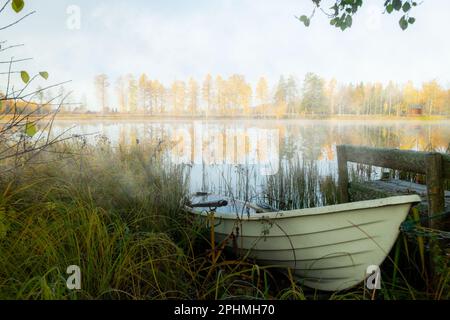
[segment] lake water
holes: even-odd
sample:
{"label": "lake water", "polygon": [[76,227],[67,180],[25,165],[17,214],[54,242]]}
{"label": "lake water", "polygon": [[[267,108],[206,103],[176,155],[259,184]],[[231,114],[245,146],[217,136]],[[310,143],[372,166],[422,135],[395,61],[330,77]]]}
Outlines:
{"label": "lake water", "polygon": [[335,146],[341,144],[362,145],[376,147],[388,147],[415,150],[434,150],[446,153],[450,143],[450,121],[411,121],[317,120],[210,120],[112,121],[81,121],[77,123],[66,120],[55,123],[55,132],[61,132],[73,127],[70,133],[89,134],[88,139],[91,143],[101,135],[107,137],[113,145],[122,144],[130,145],[154,140],[174,143],[174,147],[168,150],[167,156],[171,162],[190,166],[192,191],[206,190],[220,192],[228,188],[233,189],[244,172],[250,188],[257,193],[262,182],[266,177],[277,173],[286,162],[296,160],[316,163],[322,175],[329,174],[337,171]]}

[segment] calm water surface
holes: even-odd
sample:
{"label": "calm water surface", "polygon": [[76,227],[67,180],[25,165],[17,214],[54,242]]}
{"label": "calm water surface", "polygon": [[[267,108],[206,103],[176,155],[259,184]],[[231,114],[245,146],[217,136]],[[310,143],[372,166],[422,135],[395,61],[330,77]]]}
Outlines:
{"label": "calm water surface", "polygon": [[[293,160],[298,160],[317,164],[321,174],[337,173],[335,145],[343,144],[363,145],[377,147],[389,147],[414,150],[435,150],[446,153],[450,143],[450,121],[374,121],[352,120],[339,121],[325,120],[207,120],[117,121],[58,121],[55,126],[55,132],[61,132],[73,127],[70,133],[81,134],[89,134],[88,141],[93,143],[101,135],[107,137],[113,145],[123,144],[127,145],[155,141],[168,142],[174,145],[167,153],[169,161],[190,167],[191,191],[205,190],[219,192],[234,189],[238,183],[245,183],[256,193],[268,175],[276,174],[283,165]],[[244,175],[246,182],[241,182]]]}

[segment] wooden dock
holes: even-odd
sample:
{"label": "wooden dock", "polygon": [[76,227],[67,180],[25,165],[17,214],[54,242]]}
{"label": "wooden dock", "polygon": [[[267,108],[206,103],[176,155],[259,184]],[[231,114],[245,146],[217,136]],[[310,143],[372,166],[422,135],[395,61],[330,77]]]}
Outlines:
{"label": "wooden dock", "polygon": [[[430,219],[429,226],[436,229],[443,225],[438,219],[433,219],[433,216],[441,214],[448,209],[450,209],[450,192],[444,190],[444,179],[450,179],[450,155],[433,152],[419,152],[406,150],[374,148],[361,146],[339,145],[337,148],[337,153],[339,176],[339,186],[341,202],[348,202],[352,200],[365,200],[403,194],[408,194],[415,193],[421,196],[422,200],[421,212],[427,214]],[[355,183],[349,184],[349,180],[347,162],[352,162],[422,174],[426,175],[426,185],[422,185],[410,182],[398,180],[381,180],[364,183]]]}
{"label": "wooden dock", "polygon": [[[407,181],[395,179],[391,179],[387,180],[380,180],[368,181],[363,183],[353,182],[349,184],[349,196],[351,201],[357,201],[368,200],[392,196],[403,195],[416,194],[420,196],[422,200],[421,204],[418,206],[421,216],[425,217],[429,215],[428,204],[427,189],[426,185],[419,184]],[[442,230],[449,230],[450,226],[450,221],[441,221],[434,223],[434,227],[437,227]],[[450,210],[450,191],[444,191],[444,210],[446,211]]]}
{"label": "wooden dock", "polygon": [[[450,230],[450,220],[448,216],[440,215],[450,210],[450,191],[445,190],[444,181],[450,178],[450,155],[433,152],[419,152],[394,149],[383,149],[345,145],[339,145],[337,149],[337,154],[339,175],[338,179],[341,202],[367,200],[405,194],[418,194],[422,200],[419,209],[421,216],[426,219],[421,223],[432,230],[446,232]],[[354,162],[408,172],[425,174],[426,185],[405,181],[392,179],[371,181],[360,183],[355,182],[349,183],[347,162]],[[433,257],[439,251],[439,247],[444,248],[447,257],[450,257],[449,243],[448,238],[441,241],[434,242],[428,239],[428,245],[430,249],[429,262],[431,278],[434,278],[437,274]]]}
{"label": "wooden dock", "polygon": [[[369,181],[362,183],[350,183],[349,188],[350,198],[365,199],[365,200],[369,199],[379,198],[379,196],[385,197],[399,195],[417,194],[421,197],[423,208],[427,207],[427,189],[426,185],[395,179],[390,179],[388,180],[379,180]],[[444,191],[444,205],[446,209],[450,209],[450,191]]]}

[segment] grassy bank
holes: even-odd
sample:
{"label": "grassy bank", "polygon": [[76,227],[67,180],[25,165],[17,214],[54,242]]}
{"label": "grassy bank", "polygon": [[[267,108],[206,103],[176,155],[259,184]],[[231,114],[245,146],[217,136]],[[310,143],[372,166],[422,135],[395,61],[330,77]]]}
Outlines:
{"label": "grassy bank", "polygon": [[[10,170],[7,163],[3,163],[0,179],[0,299],[227,299],[236,297],[264,299],[312,299],[321,297],[316,292],[301,287],[289,273],[260,266],[251,261],[237,258],[218,247],[212,252],[208,228],[182,210],[180,201],[187,193],[189,168],[167,164],[158,146],[111,147],[106,139],[100,139],[95,147],[87,145],[81,139],[57,145],[34,157],[32,164]],[[427,275],[423,242],[401,236],[383,269],[382,290],[373,296],[362,284],[348,291],[324,296],[333,299],[369,299],[373,298],[396,299],[448,299],[448,268],[444,269],[438,284],[432,287]],[[267,182],[264,191],[267,196],[278,201],[271,204],[291,208],[333,203],[337,201],[335,177],[318,178],[317,167],[297,161]],[[82,290],[72,291],[66,288],[66,267],[77,264],[81,268]],[[316,198],[317,192],[321,192],[324,196]]]}
{"label": "grassy bank", "polygon": [[[97,149],[74,145],[61,145],[50,154],[40,154],[42,162],[2,175],[0,203],[1,230],[0,253],[0,298],[99,298],[126,297],[133,298],[177,296],[174,292],[185,292],[186,282],[177,280],[189,276],[187,256],[182,254],[183,234],[174,231],[181,222],[178,202],[184,191],[183,173],[178,168],[168,167],[163,170],[163,163],[159,162],[153,150],[112,150],[107,143],[100,143]],[[65,290],[66,267],[74,264],[80,266],[82,271],[83,290],[77,293]]]}
{"label": "grassy bank", "polygon": [[[3,165],[0,186],[0,299],[223,299],[237,296],[261,298],[269,297],[268,282],[271,275],[265,269],[247,261],[228,258],[218,252],[211,254],[207,229],[181,210],[180,200],[186,194],[187,170],[183,167],[170,165],[164,161],[160,150],[156,147],[143,145],[127,148],[112,148],[106,140],[102,140],[94,147],[89,147],[81,140],[75,143],[61,144],[34,158],[33,164],[7,172],[7,164]],[[69,291],[66,286],[66,267],[77,264],[81,269],[82,289],[78,291]],[[283,288],[276,288],[277,296],[288,296]]]}

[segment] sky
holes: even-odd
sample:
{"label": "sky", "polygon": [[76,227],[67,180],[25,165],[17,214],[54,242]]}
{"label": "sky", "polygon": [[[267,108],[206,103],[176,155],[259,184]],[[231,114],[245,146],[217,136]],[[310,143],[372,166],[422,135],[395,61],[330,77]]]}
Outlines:
{"label": "sky", "polygon": [[[352,27],[343,32],[329,25],[329,21],[322,12],[317,11],[308,29],[294,17],[312,13],[313,3],[309,0],[128,0],[26,0],[22,15],[36,9],[36,13],[14,26],[0,32],[0,40],[8,40],[8,44],[22,43],[26,46],[0,53],[2,61],[9,60],[12,55],[16,58],[30,57],[34,59],[15,67],[34,73],[44,70],[49,72],[51,78],[38,84],[46,85],[72,79],[66,90],[74,90],[73,98],[78,101],[85,93],[91,110],[96,108],[93,80],[96,74],[104,73],[110,76],[113,89],[115,80],[119,75],[131,73],[138,75],[144,72],[151,78],[167,84],[174,80],[186,80],[191,76],[201,82],[206,74],[227,76],[237,73],[245,76],[254,85],[260,76],[265,76],[273,86],[282,74],[293,75],[301,80],[307,72],[314,72],[326,79],[335,78],[342,83],[378,81],[385,83],[391,80],[400,83],[412,80],[418,87],[422,82],[435,79],[445,87],[450,88],[450,18],[450,0],[425,0],[411,12],[417,21],[405,31],[400,30],[398,23],[401,14],[383,14],[383,0],[365,0],[363,6],[354,18]],[[9,8],[0,14],[1,26],[15,20],[18,16]],[[323,0],[324,4],[334,2]],[[77,13],[80,18],[77,26]]]}

